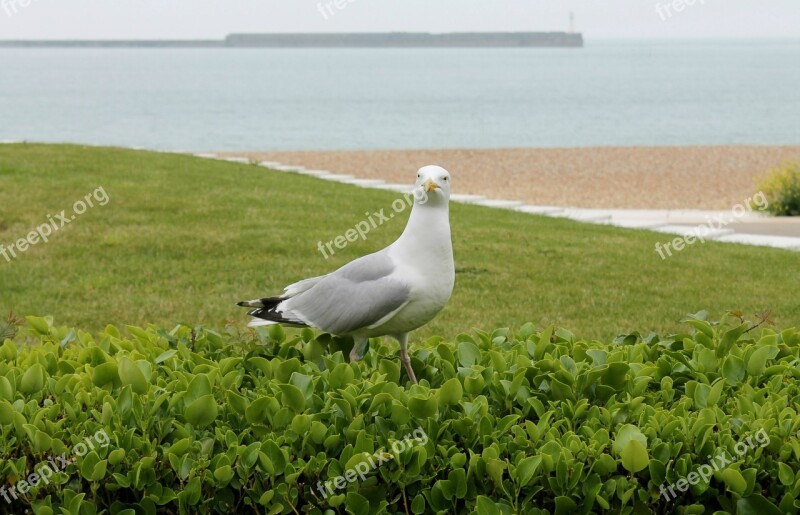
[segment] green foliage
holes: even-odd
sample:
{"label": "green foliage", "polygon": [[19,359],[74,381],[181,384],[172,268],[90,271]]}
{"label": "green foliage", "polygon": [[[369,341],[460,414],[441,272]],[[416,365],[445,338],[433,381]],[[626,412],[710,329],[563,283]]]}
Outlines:
{"label": "green foliage", "polygon": [[[566,330],[522,328],[460,334],[451,343],[436,337],[414,347],[412,362],[421,384],[409,384],[391,348],[374,343],[363,363],[346,363],[349,341],[305,331],[216,332],[181,325],[168,332],[156,327],[127,327],[127,335],[111,325],[98,335],[53,326],[50,318],[29,317],[14,341],[6,340],[0,353],[0,468],[10,489],[53,455],[70,457],[76,445],[101,430],[108,435],[107,445],[98,445],[14,501],[15,513],[29,505],[36,514],[155,513],[469,513],[703,513],[785,513],[799,510],[800,426],[800,333],[795,328],[777,332],[735,319],[713,324],[701,313],[687,319],[688,332],[664,337],[625,334],[612,343],[579,340]],[[668,502],[659,489],[684,479],[723,450],[738,458]],[[770,440],[736,455],[736,445],[761,430]],[[335,478],[353,476],[340,487]]]}
{"label": "green foliage", "polygon": [[761,192],[763,192],[768,202],[767,211],[776,216],[800,216],[800,163],[790,163],[783,166],[771,170],[769,176],[760,183],[758,187]]}
{"label": "green foliage", "polygon": [[4,341],[7,339],[12,339],[16,334],[17,326],[23,322],[18,320],[14,317],[13,313],[9,313],[6,321],[0,321],[0,341]]}

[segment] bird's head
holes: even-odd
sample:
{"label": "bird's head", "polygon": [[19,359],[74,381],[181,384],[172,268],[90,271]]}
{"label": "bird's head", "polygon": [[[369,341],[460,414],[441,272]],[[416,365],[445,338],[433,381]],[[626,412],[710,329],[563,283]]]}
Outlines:
{"label": "bird's head", "polygon": [[440,166],[432,165],[419,168],[415,185],[414,195],[416,204],[445,204],[449,201],[451,188],[451,181],[449,172]]}

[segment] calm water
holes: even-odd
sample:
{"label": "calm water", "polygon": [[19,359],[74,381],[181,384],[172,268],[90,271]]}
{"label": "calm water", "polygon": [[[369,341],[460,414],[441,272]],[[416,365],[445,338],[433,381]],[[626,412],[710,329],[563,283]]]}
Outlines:
{"label": "calm water", "polygon": [[183,150],[413,148],[540,146],[741,144],[800,144],[800,41],[767,42],[626,43],[589,43],[585,49],[288,49],[0,49],[0,139],[79,142]]}

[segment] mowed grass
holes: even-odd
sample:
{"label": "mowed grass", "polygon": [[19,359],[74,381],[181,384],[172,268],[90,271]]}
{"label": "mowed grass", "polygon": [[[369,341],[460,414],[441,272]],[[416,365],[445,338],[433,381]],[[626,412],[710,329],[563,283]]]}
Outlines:
{"label": "mowed grass", "polygon": [[[202,159],[183,155],[83,146],[0,144],[0,242],[7,247],[63,209],[71,214],[73,203],[101,186],[111,198],[106,205],[92,208],[62,229],[9,262],[0,255],[0,310],[21,315],[52,315],[57,323],[94,331],[109,324],[160,325],[170,327],[180,323],[220,328],[229,323],[245,326],[245,311],[235,306],[236,301],[280,292],[285,285],[304,278],[327,273],[355,258],[387,246],[403,231],[408,209],[326,260],[317,249],[318,241],[328,242],[380,208],[389,214],[396,193],[363,189],[255,166]],[[797,326],[800,315],[800,296],[797,292],[800,254],[764,248],[715,243],[696,244],[662,262],[653,248],[671,237],[646,231],[626,230],[453,203],[451,219],[457,274],[455,290],[449,305],[431,324],[415,332],[414,340],[436,334],[449,338],[473,328],[490,329],[530,323],[563,326],[582,338],[608,338],[631,331],[668,333],[680,329],[683,315],[707,308],[715,317],[734,309],[750,315],[769,309],[777,327]],[[450,170],[457,190],[459,170]],[[408,170],[409,183],[417,170]]]}

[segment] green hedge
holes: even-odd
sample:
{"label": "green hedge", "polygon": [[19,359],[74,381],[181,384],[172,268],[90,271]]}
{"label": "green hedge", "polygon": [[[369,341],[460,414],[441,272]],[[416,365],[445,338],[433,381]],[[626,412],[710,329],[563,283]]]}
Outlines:
{"label": "green hedge", "polygon": [[[731,315],[721,324],[706,322],[702,313],[686,319],[687,333],[667,337],[626,335],[610,343],[580,341],[564,329],[536,332],[533,326],[457,335],[452,343],[437,337],[414,345],[413,364],[421,385],[409,385],[394,348],[374,342],[364,362],[349,365],[343,357],[350,342],[305,330],[290,338],[278,327],[257,333],[231,334],[180,326],[172,330],[128,327],[124,334],[112,325],[99,335],[53,326],[51,320],[29,317],[19,333],[0,347],[0,467],[5,478],[0,511],[51,513],[434,513],[688,513],[795,514],[800,506],[798,387],[800,332],[757,328]],[[717,457],[727,454],[732,462],[711,468]]]}

